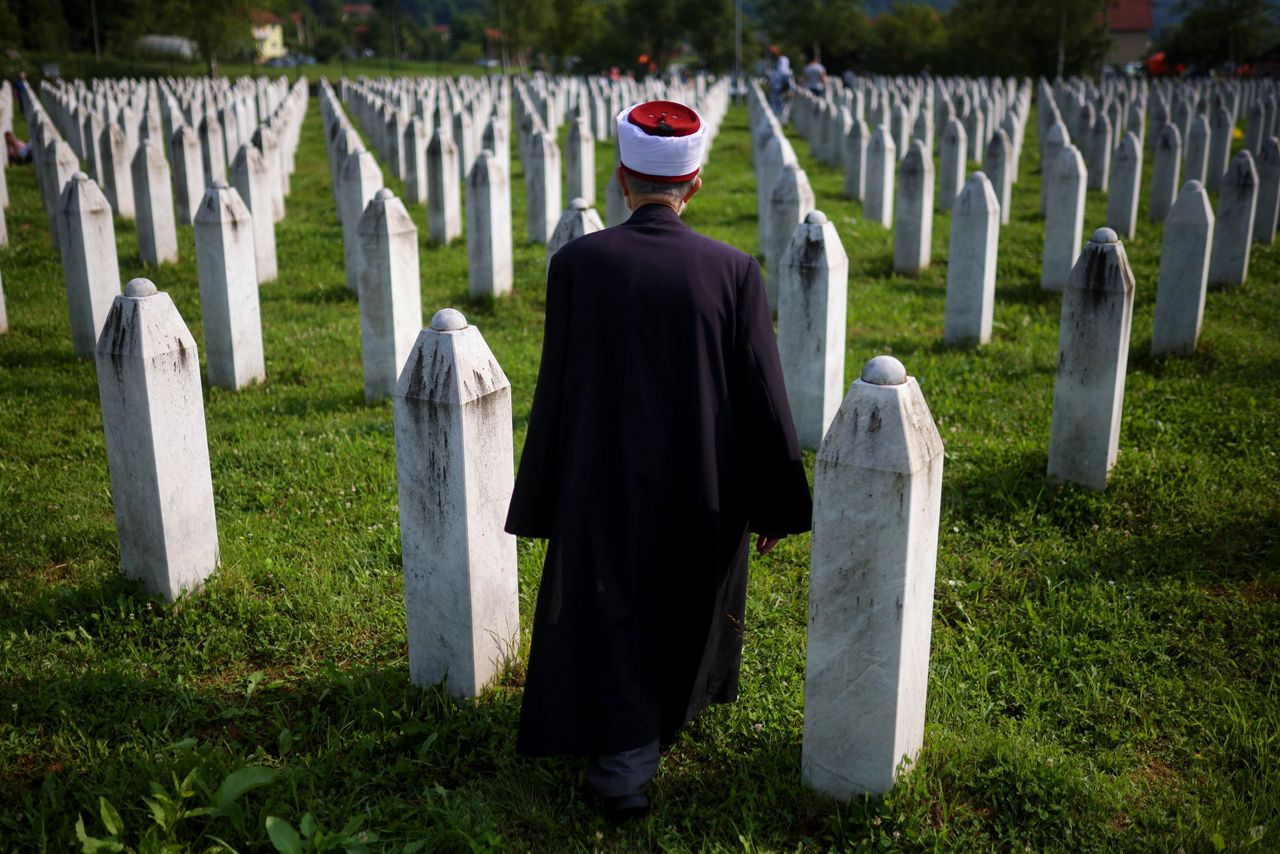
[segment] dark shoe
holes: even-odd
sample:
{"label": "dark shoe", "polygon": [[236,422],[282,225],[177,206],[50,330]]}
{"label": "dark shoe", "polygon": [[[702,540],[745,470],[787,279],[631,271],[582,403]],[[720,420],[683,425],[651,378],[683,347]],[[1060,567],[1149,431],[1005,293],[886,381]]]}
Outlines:
{"label": "dark shoe", "polygon": [[643,818],[650,813],[650,803],[645,794],[641,793],[630,795],[604,798],[603,806],[604,816],[609,823],[616,825]]}

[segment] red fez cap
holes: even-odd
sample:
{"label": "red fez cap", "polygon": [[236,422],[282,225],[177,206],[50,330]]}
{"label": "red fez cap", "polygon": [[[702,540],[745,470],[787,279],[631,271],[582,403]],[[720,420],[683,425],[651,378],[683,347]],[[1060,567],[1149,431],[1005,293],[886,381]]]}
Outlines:
{"label": "red fez cap", "polygon": [[673,101],[651,101],[638,105],[629,112],[628,121],[642,129],[647,134],[652,136],[675,137],[689,136],[697,132],[702,124],[696,112],[684,105]]}

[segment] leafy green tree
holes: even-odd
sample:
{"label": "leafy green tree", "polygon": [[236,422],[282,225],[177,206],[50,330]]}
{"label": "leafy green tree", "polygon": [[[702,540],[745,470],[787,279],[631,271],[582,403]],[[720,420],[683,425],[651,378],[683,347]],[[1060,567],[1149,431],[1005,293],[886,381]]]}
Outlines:
{"label": "leafy green tree", "polygon": [[734,54],[734,0],[702,0],[686,10],[689,41],[703,67],[715,70],[725,70],[731,67]]}
{"label": "leafy green tree", "polygon": [[1106,15],[1111,0],[1028,0],[1017,4],[996,0],[960,0],[945,19],[948,32],[948,46],[937,70],[947,73],[1057,76],[1097,72],[1110,49],[1111,39],[1107,28]]}
{"label": "leafy green tree", "polygon": [[947,46],[947,33],[940,15],[934,7],[918,4],[895,3],[891,12],[877,18],[871,30],[867,53],[869,66],[880,72],[895,74],[914,74],[934,64]]}
{"label": "leafy green tree", "polygon": [[541,41],[549,55],[554,59],[556,68],[563,68],[566,59],[576,54],[588,37],[600,24],[603,10],[599,3],[589,0],[551,0],[551,14]]}
{"label": "leafy green tree", "polygon": [[1178,6],[1185,16],[1180,24],[1160,40],[1171,61],[1208,68],[1254,61],[1280,41],[1274,18],[1278,4],[1264,0],[1184,0]]}
{"label": "leafy green tree", "polygon": [[796,63],[802,55],[810,55],[816,51],[830,64],[850,63],[865,46],[868,38],[868,25],[859,0],[763,0],[759,9],[763,25],[771,41],[776,42]]}

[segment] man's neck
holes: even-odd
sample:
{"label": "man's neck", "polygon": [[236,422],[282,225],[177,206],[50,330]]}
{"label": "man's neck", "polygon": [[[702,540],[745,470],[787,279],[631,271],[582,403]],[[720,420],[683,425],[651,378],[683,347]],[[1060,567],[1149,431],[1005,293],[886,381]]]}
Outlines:
{"label": "man's neck", "polygon": [[682,202],[674,201],[668,196],[653,195],[649,196],[630,197],[630,210],[633,212],[638,210],[645,205],[655,204],[664,206],[672,210],[679,215],[681,212]]}

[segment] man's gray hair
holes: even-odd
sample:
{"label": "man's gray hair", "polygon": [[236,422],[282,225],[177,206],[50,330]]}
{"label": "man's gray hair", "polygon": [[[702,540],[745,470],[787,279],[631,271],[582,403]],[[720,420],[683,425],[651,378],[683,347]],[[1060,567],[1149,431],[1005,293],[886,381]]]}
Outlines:
{"label": "man's gray hair", "polygon": [[631,196],[665,196],[678,203],[683,200],[693,186],[696,176],[686,181],[675,183],[660,182],[643,179],[624,171],[624,180]]}

